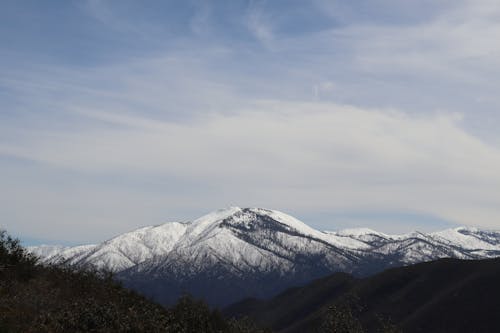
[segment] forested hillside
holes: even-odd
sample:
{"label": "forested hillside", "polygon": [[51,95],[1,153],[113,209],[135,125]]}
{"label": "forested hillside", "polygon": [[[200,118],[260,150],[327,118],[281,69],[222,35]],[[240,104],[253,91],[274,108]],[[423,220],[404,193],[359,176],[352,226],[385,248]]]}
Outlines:
{"label": "forested hillside", "polygon": [[355,278],[347,274],[339,273],[315,281],[305,286],[291,289],[269,300],[249,299],[227,308],[225,314],[234,316],[248,315],[262,325],[266,325],[279,332],[295,333],[304,332],[315,332],[315,329],[338,332],[427,332],[500,332],[500,323],[498,316],[500,309],[500,259],[474,260],[441,259],[436,261],[391,269],[367,278]]}

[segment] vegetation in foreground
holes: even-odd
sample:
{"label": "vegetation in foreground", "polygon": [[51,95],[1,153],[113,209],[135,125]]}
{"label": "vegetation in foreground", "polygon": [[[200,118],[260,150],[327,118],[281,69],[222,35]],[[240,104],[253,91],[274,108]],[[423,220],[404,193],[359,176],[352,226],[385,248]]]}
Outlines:
{"label": "vegetation in foreground", "polygon": [[186,333],[211,332],[236,333],[265,332],[246,319],[236,320],[226,320],[217,310],[210,310],[207,305],[188,296],[182,297],[173,308],[166,309],[123,287],[111,278],[111,274],[99,274],[87,271],[76,271],[71,268],[41,265],[37,263],[37,258],[30,254],[20,245],[19,240],[11,238],[5,231],[0,231],[0,332],[161,332]]}

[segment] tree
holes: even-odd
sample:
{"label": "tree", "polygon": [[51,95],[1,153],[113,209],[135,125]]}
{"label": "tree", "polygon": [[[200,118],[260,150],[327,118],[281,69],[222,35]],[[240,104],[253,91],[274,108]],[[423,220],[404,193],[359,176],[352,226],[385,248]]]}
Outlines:
{"label": "tree", "polygon": [[5,230],[0,230],[0,277],[4,277],[3,281],[8,281],[8,277],[14,278],[27,279],[32,276],[38,259],[33,255],[27,252],[20,244],[19,240],[11,237]]}

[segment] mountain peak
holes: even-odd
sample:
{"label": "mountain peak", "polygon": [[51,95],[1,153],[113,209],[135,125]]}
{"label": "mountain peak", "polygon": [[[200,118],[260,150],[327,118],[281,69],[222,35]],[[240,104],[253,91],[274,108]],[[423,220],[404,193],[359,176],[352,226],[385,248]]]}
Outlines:
{"label": "mountain peak", "polygon": [[267,217],[271,222],[273,221],[282,225],[289,229],[292,229],[300,233],[308,235],[317,235],[322,233],[310,227],[301,221],[289,215],[279,211],[262,208],[250,207],[242,208],[234,206],[214,211],[199,218],[192,222],[189,228],[189,234],[193,236],[197,236],[207,232],[219,226],[224,222],[234,225],[243,226],[248,228],[259,219]]}
{"label": "mountain peak", "polygon": [[326,234],[310,227],[303,222],[287,214],[277,210],[273,210],[262,208],[242,208],[234,214],[224,221],[228,224],[242,226],[246,229],[251,229],[260,224],[263,219],[273,228],[277,227],[279,229],[283,228],[288,230],[290,232],[298,233],[303,235],[312,236],[319,239],[326,239]]}

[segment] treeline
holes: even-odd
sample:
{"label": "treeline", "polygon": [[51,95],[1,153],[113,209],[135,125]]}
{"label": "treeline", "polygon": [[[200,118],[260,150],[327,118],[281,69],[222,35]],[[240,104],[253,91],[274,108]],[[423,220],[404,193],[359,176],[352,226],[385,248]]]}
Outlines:
{"label": "treeline", "polygon": [[154,332],[193,333],[205,332],[236,333],[265,332],[246,319],[234,320],[227,320],[216,310],[212,310],[203,302],[195,300],[188,296],[182,297],[174,307],[167,309],[123,287],[108,274],[101,274],[87,270],[76,271],[72,268],[40,265],[35,257],[29,253],[20,245],[19,240],[12,238],[4,231],[0,231],[0,333],[7,332]]}

